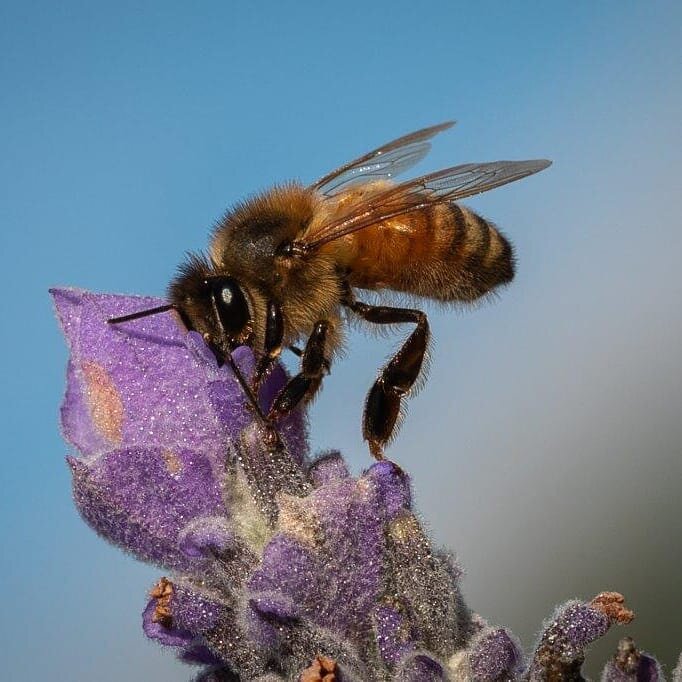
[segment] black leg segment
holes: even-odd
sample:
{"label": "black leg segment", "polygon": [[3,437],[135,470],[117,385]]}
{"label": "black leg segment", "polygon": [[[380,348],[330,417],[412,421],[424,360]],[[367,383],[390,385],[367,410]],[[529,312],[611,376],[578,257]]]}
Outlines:
{"label": "black leg segment", "polygon": [[363,415],[363,437],[368,442],[371,454],[377,459],[383,459],[383,448],[394,434],[400,413],[401,399],[413,386],[421,371],[429,339],[429,328],[426,314],[418,310],[370,305],[352,300],[345,305],[368,322],[380,324],[415,323],[416,327],[399,350],[384,367],[368,394]]}
{"label": "black leg segment", "polygon": [[324,356],[326,338],[328,326],[328,322],[322,320],[315,324],[301,357],[301,372],[292,378],[277,396],[267,416],[268,420],[277,420],[292,410],[303,400],[308,400],[313,397],[319,388],[324,373],[328,363]]}
{"label": "black leg segment", "polygon": [[268,372],[274,362],[281,352],[284,333],[284,326],[281,308],[278,303],[271,301],[268,304],[263,355],[260,359],[257,365],[254,377],[254,388],[257,390],[263,378]]}
{"label": "black leg segment", "polygon": [[[300,359],[303,355],[304,351],[296,346],[291,345],[287,348]],[[327,375],[331,374],[331,364],[325,357],[324,362],[324,368]]]}

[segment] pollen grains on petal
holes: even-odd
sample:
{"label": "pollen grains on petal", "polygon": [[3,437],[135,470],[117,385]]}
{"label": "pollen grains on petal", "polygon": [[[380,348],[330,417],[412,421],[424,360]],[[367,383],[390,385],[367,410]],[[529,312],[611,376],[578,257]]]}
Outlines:
{"label": "pollen grains on petal", "polygon": [[280,531],[295,538],[303,544],[312,548],[319,544],[322,530],[319,520],[311,506],[309,500],[280,492],[276,497],[279,508],[278,527]]}
{"label": "pollen grains on petal", "polygon": [[84,379],[86,400],[94,424],[98,432],[114,445],[119,445],[122,441],[124,411],[121,397],[112,379],[104,367],[94,361],[82,361],[81,366],[82,375]]}

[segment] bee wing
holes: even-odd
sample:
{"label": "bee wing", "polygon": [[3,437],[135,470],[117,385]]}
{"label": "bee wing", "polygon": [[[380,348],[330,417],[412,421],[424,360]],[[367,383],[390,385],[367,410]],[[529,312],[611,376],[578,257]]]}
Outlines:
{"label": "bee wing", "polygon": [[539,172],[551,165],[551,161],[541,159],[521,161],[501,161],[486,163],[471,163],[445,169],[394,186],[353,207],[348,214],[330,223],[318,227],[311,233],[304,234],[298,242],[307,252],[346,235],[395,217],[424,209],[435,204],[452,202],[481,193]]}
{"label": "bee wing", "polygon": [[437,134],[455,125],[453,120],[419,130],[392,141],[334,170],[310,186],[310,190],[317,191],[327,195],[333,195],[353,184],[371,179],[390,179],[417,163],[427,155],[431,148],[429,140]]}

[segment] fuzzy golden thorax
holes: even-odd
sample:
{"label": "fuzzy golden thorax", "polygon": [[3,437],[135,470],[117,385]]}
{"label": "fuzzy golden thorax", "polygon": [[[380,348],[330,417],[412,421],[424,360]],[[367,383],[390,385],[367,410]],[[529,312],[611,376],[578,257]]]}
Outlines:
{"label": "fuzzy golden thorax", "polygon": [[180,273],[170,286],[170,299],[180,310],[188,326],[201,333],[222,351],[227,351],[234,340],[222,339],[204,283],[207,278],[228,276],[237,281],[248,302],[250,322],[236,341],[251,344],[256,352],[264,347],[267,304],[271,301],[280,304],[284,323],[284,345],[293,344],[308,336],[317,320],[329,320],[327,352],[330,357],[341,341],[340,303],[343,289],[335,261],[329,254],[313,253],[300,257],[286,256],[282,247],[298,238],[312,219],[320,200],[314,193],[297,184],[289,184],[274,188],[237,205],[220,220],[214,231],[209,250],[210,258],[192,255],[180,269]]}

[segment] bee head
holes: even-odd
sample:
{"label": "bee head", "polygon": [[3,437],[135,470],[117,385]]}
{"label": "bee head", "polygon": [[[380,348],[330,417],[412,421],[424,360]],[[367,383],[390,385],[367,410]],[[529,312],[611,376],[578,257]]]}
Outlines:
{"label": "bee head", "polygon": [[181,267],[178,275],[172,282],[169,288],[169,298],[188,328],[201,333],[207,343],[222,356],[226,355],[239,345],[248,344],[252,337],[252,319],[247,294],[239,281],[228,275],[216,273],[204,259],[192,255],[187,263]]}

